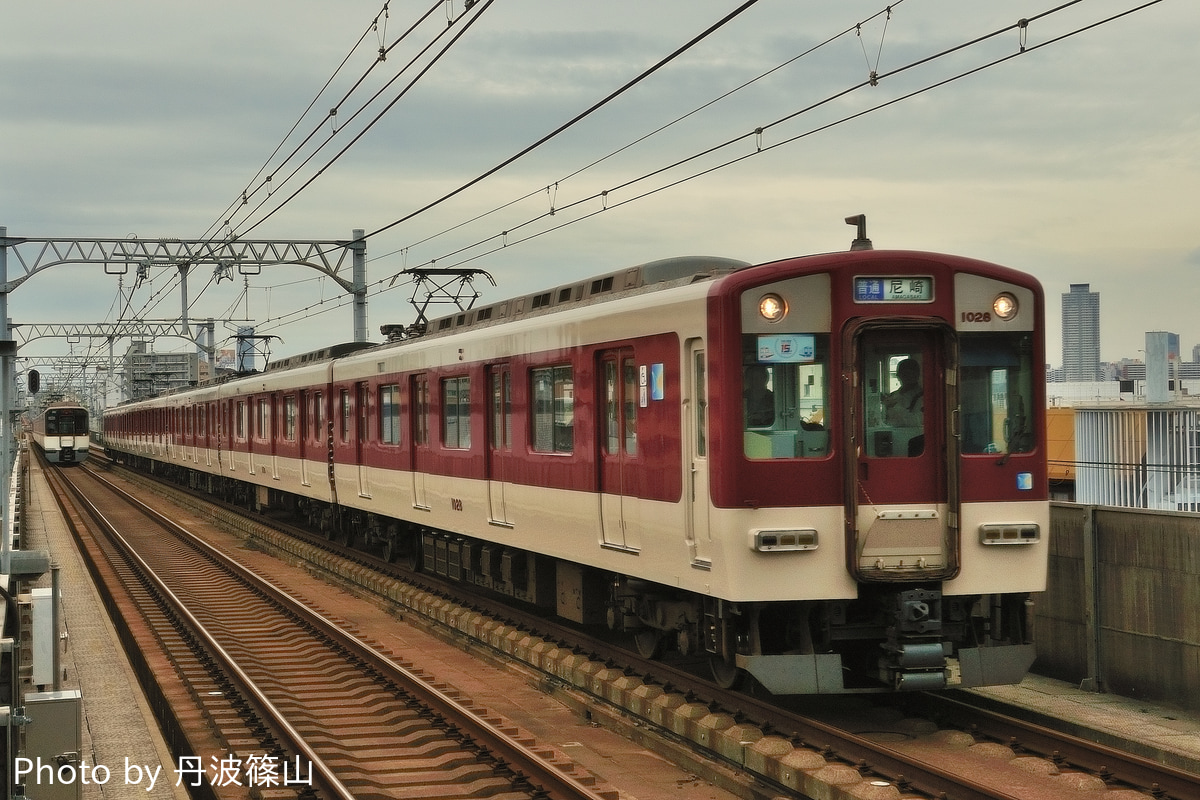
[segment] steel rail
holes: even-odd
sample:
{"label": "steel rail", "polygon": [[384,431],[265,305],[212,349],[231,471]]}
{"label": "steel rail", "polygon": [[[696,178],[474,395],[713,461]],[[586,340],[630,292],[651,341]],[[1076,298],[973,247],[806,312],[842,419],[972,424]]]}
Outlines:
{"label": "steel rail", "polygon": [[[609,796],[590,788],[591,777],[578,777],[559,768],[498,725],[486,719],[426,679],[383,654],[361,639],[263,579],[190,531],[101,476],[95,475],[111,490],[159,524],[173,531],[221,567],[231,572],[259,592],[331,641],[336,642],[382,674],[392,676],[421,704],[455,723],[462,732],[485,744],[493,756],[507,763],[541,788],[549,800],[605,800]],[[189,621],[222,658],[232,664],[240,682],[245,682],[256,701],[260,700],[273,715],[281,713],[190,612],[185,612]],[[323,763],[305,742],[302,752],[315,763]],[[302,743],[302,737],[279,715],[278,720]],[[156,582],[177,603],[176,599],[152,570]],[[327,768],[330,779],[337,780],[333,772]]]}
{"label": "steel rail", "polygon": [[[269,698],[157,573],[138,553],[101,510],[72,483],[64,480],[63,485],[70,490],[74,498],[121,550],[123,556],[144,580],[148,581],[160,595],[168,600],[172,607],[172,612],[180,616],[238,687],[282,735],[288,745],[310,762],[320,779],[323,789],[332,797],[342,800],[354,800],[355,796],[338,778],[332,769],[311,747],[300,733],[292,726]],[[132,496],[117,489],[122,498],[130,501],[145,513],[147,506]],[[103,483],[115,489],[107,480]],[[155,520],[161,523],[166,517]]]}

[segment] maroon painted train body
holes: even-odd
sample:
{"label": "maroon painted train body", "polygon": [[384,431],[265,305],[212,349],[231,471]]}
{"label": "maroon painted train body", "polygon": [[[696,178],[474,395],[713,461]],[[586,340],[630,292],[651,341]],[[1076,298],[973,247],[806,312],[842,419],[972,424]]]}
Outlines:
{"label": "maroon painted train body", "polygon": [[697,257],[654,262],[435,320],[425,335],[379,346],[345,347],[284,361],[263,372],[111,409],[104,416],[105,445],[115,457],[252,507],[292,509],[326,532],[429,570],[553,610],[565,618],[627,631],[643,652],[706,653],[723,684],[751,675],[774,693],[884,691],[1017,682],[1032,662],[1028,597],[1046,586],[1048,518],[1044,415],[1043,295],[1037,280],[1008,268],[944,254],[861,250],[758,264]]}

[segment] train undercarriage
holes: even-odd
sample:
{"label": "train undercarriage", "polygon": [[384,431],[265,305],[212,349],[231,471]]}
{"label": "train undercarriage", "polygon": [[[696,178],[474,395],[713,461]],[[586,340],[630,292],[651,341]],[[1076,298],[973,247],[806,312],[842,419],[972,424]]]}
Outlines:
{"label": "train undercarriage", "polygon": [[468,583],[586,626],[603,626],[626,637],[643,657],[707,656],[716,682],[730,688],[751,677],[775,695],[929,690],[1019,682],[1033,662],[1032,605],[1027,594],[946,597],[938,584],[862,584],[856,599],[734,603],[502,545],[268,489],[257,485],[116,452],[124,463],[256,512],[285,512],[328,538],[450,580]]}

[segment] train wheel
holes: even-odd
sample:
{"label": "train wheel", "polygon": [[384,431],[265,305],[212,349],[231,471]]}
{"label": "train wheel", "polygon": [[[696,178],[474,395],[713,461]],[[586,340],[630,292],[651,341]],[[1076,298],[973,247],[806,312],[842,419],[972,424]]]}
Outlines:
{"label": "train wheel", "polygon": [[636,649],[639,655],[648,659],[656,659],[662,654],[662,633],[654,629],[646,628],[636,632],[633,636]]}
{"label": "train wheel", "polygon": [[739,687],[744,679],[745,673],[735,665],[729,663],[722,658],[714,655],[709,658],[710,669],[715,683],[723,689],[734,689]]}

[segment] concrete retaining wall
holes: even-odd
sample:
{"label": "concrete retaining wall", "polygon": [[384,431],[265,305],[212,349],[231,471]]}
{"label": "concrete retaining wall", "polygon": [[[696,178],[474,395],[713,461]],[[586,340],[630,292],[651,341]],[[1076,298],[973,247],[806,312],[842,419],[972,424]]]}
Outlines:
{"label": "concrete retaining wall", "polygon": [[1049,591],[1035,597],[1037,657],[1033,672],[1091,688],[1129,697],[1166,702],[1200,711],[1200,622],[1200,514],[1152,511],[1055,503],[1051,515]]}

